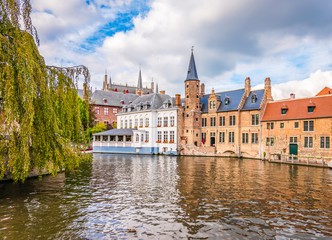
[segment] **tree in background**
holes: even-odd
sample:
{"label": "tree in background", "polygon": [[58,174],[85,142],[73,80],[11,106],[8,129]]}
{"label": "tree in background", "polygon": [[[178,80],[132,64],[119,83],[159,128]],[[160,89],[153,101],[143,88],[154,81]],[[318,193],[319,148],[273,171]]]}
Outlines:
{"label": "tree in background", "polygon": [[9,173],[15,181],[24,181],[33,168],[38,168],[40,174],[46,168],[54,174],[63,169],[71,170],[78,166],[81,160],[80,147],[85,143],[84,130],[87,126],[86,117],[86,108],[77,97],[77,84],[79,77],[83,75],[85,87],[89,85],[90,76],[87,68],[83,66],[64,68],[46,65],[36,46],[39,42],[36,29],[32,25],[30,16],[31,10],[30,0],[19,1],[15,0],[0,0],[0,121],[0,178]]}

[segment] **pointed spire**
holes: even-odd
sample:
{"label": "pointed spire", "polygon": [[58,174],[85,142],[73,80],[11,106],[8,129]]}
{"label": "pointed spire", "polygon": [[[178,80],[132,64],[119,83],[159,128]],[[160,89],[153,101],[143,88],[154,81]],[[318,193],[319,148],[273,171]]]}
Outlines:
{"label": "pointed spire", "polygon": [[156,85],[156,93],[159,93],[158,88],[158,82]]}
{"label": "pointed spire", "polygon": [[141,65],[140,67],[138,80],[137,89],[142,89],[143,88],[142,83],[141,69]]}
{"label": "pointed spire", "polygon": [[113,88],[112,87],[111,75],[110,73],[109,82],[109,89]]}
{"label": "pointed spire", "polygon": [[192,46],[191,52],[191,56],[189,64],[187,76],[186,80],[199,80],[197,73],[194,57],[193,52],[193,48]]}

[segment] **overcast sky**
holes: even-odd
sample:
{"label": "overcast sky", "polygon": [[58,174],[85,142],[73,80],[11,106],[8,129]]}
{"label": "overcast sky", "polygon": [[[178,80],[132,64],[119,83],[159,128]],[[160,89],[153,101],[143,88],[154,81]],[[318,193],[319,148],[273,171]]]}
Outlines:
{"label": "overcast sky", "polygon": [[325,86],[332,87],[332,1],[320,0],[193,0],[144,0],[140,1],[128,0],[32,0],[33,11],[32,16],[33,22],[38,31],[41,43],[39,49],[48,65],[68,66],[84,64],[89,68],[92,76],[91,86],[95,89],[101,89],[106,69],[113,82],[136,85],[140,64],[142,69],[143,85],[150,84],[152,78],[159,86],[159,90],[163,90],[172,95],[176,93],[184,94],[184,82],[187,72],[191,48],[193,46],[199,79],[206,84],[206,92],[210,92],[213,87],[217,91],[243,88],[245,78],[250,77],[254,88],[261,88],[266,76],[272,79],[273,95],[275,99],[287,98],[290,92],[295,92],[298,97],[312,96]]}

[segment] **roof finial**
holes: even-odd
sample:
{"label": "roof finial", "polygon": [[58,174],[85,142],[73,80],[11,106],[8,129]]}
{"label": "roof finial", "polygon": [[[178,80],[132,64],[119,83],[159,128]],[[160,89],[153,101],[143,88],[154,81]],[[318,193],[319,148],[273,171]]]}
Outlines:
{"label": "roof finial", "polygon": [[194,50],[194,46],[192,46],[191,51],[192,53]]}

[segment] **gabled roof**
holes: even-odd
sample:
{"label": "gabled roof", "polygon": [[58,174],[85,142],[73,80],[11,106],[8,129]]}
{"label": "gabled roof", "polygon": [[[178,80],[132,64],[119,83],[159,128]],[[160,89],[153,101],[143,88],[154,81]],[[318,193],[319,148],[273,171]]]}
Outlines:
{"label": "gabled roof", "polygon": [[[234,111],[238,110],[239,105],[241,101],[243,95],[245,91],[245,89],[237,89],[239,90],[235,90],[220,92],[216,92],[216,94],[218,99],[220,96],[221,103],[217,111],[218,112]],[[200,103],[202,104],[202,108],[201,109],[202,113],[208,113],[208,100],[211,94],[207,94],[200,98]],[[229,99],[229,104],[225,106],[225,100],[227,96]]]}
{"label": "gabled roof", "polygon": [[[95,90],[92,95],[92,103],[96,105],[113,106],[120,107],[124,107],[122,106],[130,103],[128,102],[132,102],[139,97],[138,95],[134,94],[127,93],[125,94],[121,92],[106,91],[100,90]],[[121,103],[121,101],[124,101],[124,104]],[[106,99],[106,104],[104,100],[104,99]]]}
{"label": "gabled roof", "polygon": [[[332,99],[332,95],[327,95],[325,96],[321,96],[308,98],[298,99],[290,99],[272,102],[268,103],[263,117],[261,121],[278,121],[283,120],[306,119],[331,117],[332,117],[332,105],[331,107]],[[287,110],[286,114],[282,115],[280,110],[285,107],[286,105],[288,110]],[[310,113],[308,111],[308,106],[315,106],[314,111]]]}
{"label": "gabled roof", "polygon": [[192,50],[191,55],[191,56],[189,64],[187,76],[186,80],[199,80],[197,73],[194,57],[193,52]]}
{"label": "gabled roof", "polygon": [[[260,89],[262,90],[257,90],[251,91],[245,102],[244,106],[243,107],[241,110],[245,111],[248,110],[259,110],[265,93],[264,89]],[[254,102],[252,101],[253,97],[256,97],[256,102]]]}
{"label": "gabled roof", "polygon": [[316,96],[319,96],[328,95],[332,94],[332,89],[328,87],[324,87]]}
{"label": "gabled roof", "polygon": [[124,107],[124,108],[133,107],[130,112],[133,112],[142,111],[137,109],[137,106],[143,106],[149,103],[149,105],[147,109],[142,109],[145,110],[149,110],[164,109],[164,105],[165,103],[169,103],[170,104],[168,108],[170,108],[174,107],[174,102],[170,96],[165,94],[153,93],[151,94],[149,94],[140,96],[133,101],[132,103],[125,106]]}

